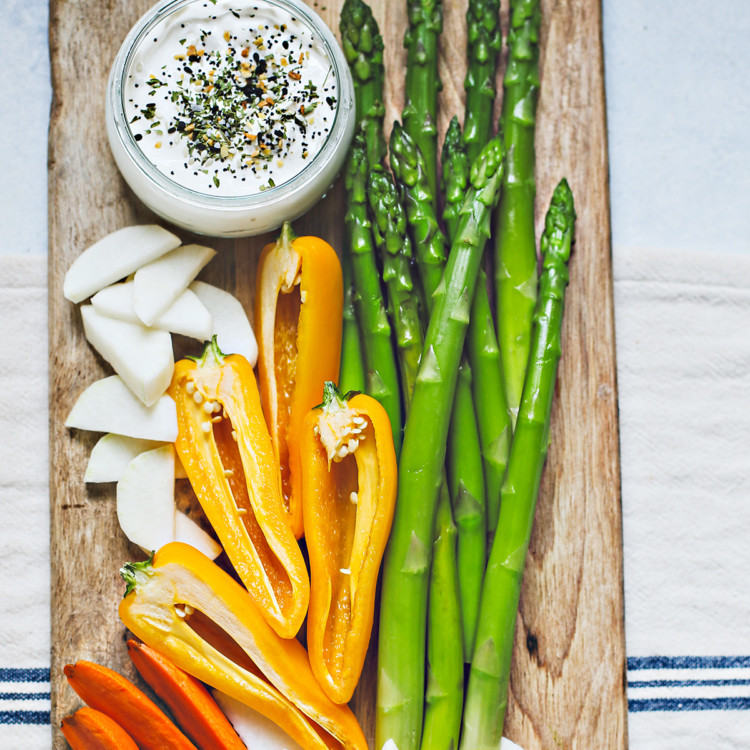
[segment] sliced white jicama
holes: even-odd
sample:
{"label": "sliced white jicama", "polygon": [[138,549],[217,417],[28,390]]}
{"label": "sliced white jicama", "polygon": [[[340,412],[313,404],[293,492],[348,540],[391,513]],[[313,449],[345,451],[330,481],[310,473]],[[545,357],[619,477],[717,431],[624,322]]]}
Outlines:
{"label": "sliced white jicama", "polygon": [[65,423],[66,427],[105,433],[113,433],[130,437],[171,443],[176,439],[178,431],[176,404],[169,395],[162,396],[154,405],[147,407],[136,397],[119,376],[114,375],[94,382],[79,396]]}
{"label": "sliced white jicama", "polygon": [[150,326],[170,307],[195,278],[202,268],[217,254],[212,248],[192,244],[180,247],[137,270],[134,279],[134,308],[137,316],[145,325]]}
{"label": "sliced white jicama", "polygon": [[106,236],[82,252],[71,265],[65,276],[63,290],[65,297],[75,303],[81,302],[99,290],[126,276],[179,246],[181,241],[177,236],[157,225],[136,225],[123,228]]}
{"label": "sliced white jicama", "polygon": [[297,743],[279,726],[257,711],[245,705],[228,695],[217,690],[211,690],[214,698],[233,726],[240,738],[248,748],[255,750],[305,750]]}
{"label": "sliced white jicama", "polygon": [[175,541],[184,543],[192,546],[201,552],[212,560],[219,556],[222,550],[221,545],[211,536],[207,533],[194,521],[182,511],[177,510],[175,513]]}
{"label": "sliced white jicama", "polygon": [[171,337],[167,332],[148,329],[141,325],[129,323],[102,315],[91,305],[82,305],[81,310],[86,338],[92,345],[113,368],[138,398],[146,405],[152,405],[163,395],[170,383],[174,369],[174,362]]}
{"label": "sliced white jicama", "polygon": [[[213,320],[211,314],[192,291],[185,289],[171,306],[152,324],[152,328],[182,335],[204,341],[211,338],[213,331]],[[91,302],[96,310],[106,316],[133,323],[143,324],[134,310],[134,281],[129,281],[106,287],[92,297]]]}
{"label": "sliced white jicama", "polygon": [[243,355],[254,367],[257,361],[258,351],[256,339],[244,308],[238,299],[224,290],[201,281],[195,281],[189,287],[210,312],[213,318],[214,326],[213,334],[217,336],[219,348],[226,354],[235,353]]}
{"label": "sliced white jicama", "polygon": [[174,450],[173,445],[166,445],[137,455],[128,465],[122,477],[117,484],[117,517],[121,528],[129,540],[147,551],[156,550],[175,539],[174,469],[175,465]]}
{"label": "sliced white jicama", "polygon": [[183,465],[179,457],[175,451],[175,479],[188,479],[187,474]]}
{"label": "sliced white jicama", "polygon": [[91,452],[84,477],[84,481],[88,483],[115,482],[120,479],[129,463],[139,454],[162,446],[164,444],[156,441],[113,434],[107,434],[100,438]]}

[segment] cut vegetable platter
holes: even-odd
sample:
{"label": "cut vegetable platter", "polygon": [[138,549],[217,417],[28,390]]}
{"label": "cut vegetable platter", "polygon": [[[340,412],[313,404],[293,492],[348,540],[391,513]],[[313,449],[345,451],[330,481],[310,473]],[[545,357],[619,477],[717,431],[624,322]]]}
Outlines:
{"label": "cut vegetable platter", "polygon": [[[537,237],[555,184],[565,175],[575,195],[578,219],[563,333],[563,351],[552,417],[551,440],[525,573],[517,627],[505,734],[527,750],[542,748],[623,748],[627,746],[622,581],[621,519],[606,130],[600,0],[542,0],[541,82],[536,139]],[[139,682],[123,644],[127,633],[116,613],[124,588],[117,571],[125,562],[144,556],[119,530],[114,484],[84,484],[84,474],[97,434],[65,428],[65,421],[82,388],[112,372],[86,342],[79,308],[63,297],[64,274],[81,251],[108,233],[125,226],[159,221],[127,189],[109,152],[104,127],[104,95],[109,68],[123,37],[149,5],[148,0],[113,0],[104,6],[91,0],[51,0],[50,41],[54,95],[50,131],[49,178],[50,469],[52,596],[52,729],[55,749],[67,746],[57,727],[81,703],[64,679],[63,666],[83,658],[103,664]],[[222,241],[191,236],[175,229],[183,243],[199,242],[219,251],[198,278],[232,292],[251,313],[259,253],[270,236]],[[463,112],[463,83],[466,69],[465,2],[445,2],[440,58],[441,91],[439,129],[442,138],[451,115]],[[371,2],[384,37],[386,54],[386,129],[403,107],[405,2]],[[342,248],[344,192],[339,182],[319,205],[295,223],[296,233],[316,235]],[[375,636],[351,705],[373,746],[376,671]],[[341,0],[321,0],[311,5],[333,29],[337,29]],[[200,511],[190,493],[178,493],[178,508],[200,520]]]}

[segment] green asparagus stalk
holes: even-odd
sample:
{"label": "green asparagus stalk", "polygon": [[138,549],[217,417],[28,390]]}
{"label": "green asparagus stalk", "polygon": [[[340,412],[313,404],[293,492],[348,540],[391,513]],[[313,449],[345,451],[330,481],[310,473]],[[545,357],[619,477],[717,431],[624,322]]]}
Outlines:
{"label": "green asparagus stalk", "polygon": [[539,0],[511,0],[510,26],[508,36],[509,58],[504,80],[504,94],[501,124],[508,156],[508,167],[503,188],[503,195],[497,210],[495,256],[495,281],[499,343],[507,398],[514,420],[519,406],[530,349],[530,335],[537,291],[537,263],[534,218],[535,183],[534,178],[535,155],[534,148],[536,108],[539,85],[538,59],[539,51],[538,43],[540,20]]}
{"label": "green asparagus stalk", "polygon": [[382,277],[386,285],[391,322],[395,331],[405,409],[407,414],[422,352],[423,339],[419,313],[418,298],[413,283],[410,265],[412,254],[411,242],[407,230],[406,216],[391,174],[380,167],[370,172],[367,186],[368,198],[373,220],[373,236],[381,257]]}
{"label": "green asparagus stalk", "polygon": [[342,254],[342,268],[344,288],[344,298],[341,357],[338,384],[343,393],[351,391],[365,392],[366,386],[364,363],[359,331],[354,302],[354,291],[351,266],[350,252],[346,251]]}
{"label": "green asparagus stalk", "polygon": [[453,521],[446,483],[442,482],[440,490],[436,514],[436,534],[433,546],[433,558],[429,592],[427,652],[427,682],[424,723],[421,741],[421,750],[456,750],[458,746],[463,702],[464,665],[462,655],[462,624],[458,593],[459,582],[456,566],[456,528]]}
{"label": "green asparagus stalk", "polygon": [[407,65],[405,87],[406,102],[402,115],[403,126],[424,154],[428,181],[433,197],[433,208],[437,214],[437,105],[438,93],[441,87],[438,71],[438,42],[442,29],[442,0],[408,0],[408,15],[409,25],[405,34],[404,45],[407,50]]}
{"label": "green asparagus stalk", "polygon": [[472,661],[464,716],[461,750],[497,750],[501,738],[507,701],[511,659],[522,578],[542,472],[548,446],[550,417],[557,367],[561,352],[561,334],[565,289],[568,282],[568,265],[575,223],[573,197],[566,181],[562,180],[554,192],[541,241],[543,266],[531,340],[531,354],[502,494],[499,525],[491,552],[484,583],[474,656]]}
{"label": "green asparagus stalk", "polygon": [[[480,272],[473,301],[466,348],[473,375],[472,383],[474,403],[480,405],[477,414],[485,477],[488,541],[490,546],[497,525],[501,488],[507,462],[512,432],[512,425],[505,392],[499,351],[484,271]],[[458,121],[451,123],[443,148],[443,186],[445,198],[444,218],[449,231],[453,224],[459,202],[459,196],[465,184],[465,152]]]}
{"label": "green asparagus stalk", "polygon": [[[458,527],[458,573],[464,640],[464,657],[469,662],[486,560],[485,490],[484,475],[475,409],[471,391],[471,368],[464,357],[460,366],[448,438],[447,463],[450,493],[455,521]],[[426,179],[423,156],[414,142],[399,124],[395,123],[391,132],[390,147],[390,163],[401,188],[407,219],[413,235],[418,266],[429,310],[443,277],[446,239],[440,228],[432,208],[432,195]],[[445,648],[452,649],[456,644],[446,643]]]}
{"label": "green asparagus stalk", "polygon": [[[428,597],[427,644],[428,672],[421,750],[448,750],[457,748],[462,714],[464,661],[462,617],[456,556],[456,531],[451,510],[447,479],[444,471],[440,486]],[[423,165],[423,157],[399,123],[394,123],[390,144],[390,162],[400,190],[401,198],[417,252],[417,264],[425,301],[421,317],[425,329],[433,303],[433,295],[440,285],[445,259],[445,240],[433,216],[430,193],[418,193],[425,183],[423,171],[420,184],[415,186],[410,178],[416,177],[411,166],[417,153]],[[456,449],[457,462],[463,466],[473,447],[465,441],[458,441],[460,445]],[[411,183],[418,195],[417,201],[412,190],[405,189],[404,180]],[[475,449],[481,477],[481,460],[477,441]],[[473,403],[469,394],[469,407],[473,418]]]}
{"label": "green asparagus stalk", "polygon": [[345,0],[341,12],[339,25],[343,50],[351,71],[354,84],[357,121],[364,130],[368,164],[372,167],[381,163],[385,155],[386,147],[382,128],[384,113],[383,97],[384,77],[383,52],[384,44],[370,7],[361,0]]}
{"label": "green asparagus stalk", "polygon": [[485,486],[481,450],[476,415],[472,393],[472,371],[464,355],[460,364],[448,437],[447,456],[447,472],[454,519],[458,529],[457,563],[463,630],[463,660],[468,663],[471,659],[486,561],[486,523]]}
{"label": "green asparagus stalk", "polygon": [[380,748],[391,739],[400,750],[417,750],[422,735],[427,604],[435,512],[442,475],[452,402],[483,245],[490,233],[490,215],[497,202],[503,171],[504,149],[501,139],[494,138],[483,150],[471,170],[471,185],[462,208],[460,226],[445,267],[446,283],[435,297],[406,428],[400,465],[397,507],[384,565],[380,620],[376,747]]}
{"label": "green asparagus stalk", "polygon": [[501,44],[500,15],[500,0],[469,0],[466,18],[467,26],[467,51],[468,65],[464,86],[466,93],[464,123],[464,139],[469,160],[473,161],[483,146],[492,135],[493,111],[496,89],[495,81]]}
{"label": "green asparagus stalk", "polygon": [[442,150],[442,187],[444,200],[443,217],[446,228],[448,243],[452,244],[457,232],[460,219],[460,214],[469,181],[471,163],[469,162],[458,117],[454,116],[450,122],[445,137]]}
{"label": "green asparagus stalk", "polygon": [[370,220],[368,216],[366,185],[368,170],[367,156],[365,150],[364,135],[361,131],[355,136],[351,150],[345,181],[349,204],[345,220],[349,239],[348,246],[350,253],[357,315],[362,335],[362,344],[367,374],[366,379],[366,391],[383,405],[390,419],[397,455],[400,451],[402,422],[398,372],[391,340],[391,330],[382,295]]}

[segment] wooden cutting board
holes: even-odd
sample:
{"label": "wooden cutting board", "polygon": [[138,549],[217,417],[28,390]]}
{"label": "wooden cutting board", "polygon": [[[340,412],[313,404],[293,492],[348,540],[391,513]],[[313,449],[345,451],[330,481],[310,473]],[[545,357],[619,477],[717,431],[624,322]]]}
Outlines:
{"label": "wooden cutting board", "polygon": [[[578,222],[564,330],[564,348],[553,416],[551,443],[526,570],[517,632],[506,734],[527,749],[617,750],[627,746],[623,617],[621,519],[606,130],[600,0],[542,0],[543,15],[540,98],[537,137],[538,233],[554,184],[566,175],[575,194]],[[49,269],[52,622],[52,722],[55,749],[66,747],[58,728],[61,719],[81,704],[61,674],[64,663],[88,658],[135,677],[124,647],[125,631],[115,612],[124,587],[116,571],[126,561],[143,555],[126,541],[117,525],[113,485],[84,485],[83,473],[95,435],[65,429],[64,420],[82,388],[110,371],[84,340],[78,309],[62,297],[63,273],[80,251],[103,235],[124,225],[155,220],[124,184],[109,153],[104,130],[104,93],[109,67],[126,32],[151,3],[146,0],[51,0],[50,37],[53,90],[49,159]],[[465,0],[446,2],[441,58],[440,133],[455,112],[462,116],[465,66]],[[233,291],[252,311],[255,265],[265,237],[209,243],[221,250],[203,278]],[[387,124],[398,118],[403,101],[405,0],[372,0],[387,45]],[[311,214],[295,223],[299,233],[318,234],[341,248],[343,194],[339,184]],[[372,744],[375,663],[371,657],[353,705]],[[310,3],[335,30],[342,0],[320,0]]]}

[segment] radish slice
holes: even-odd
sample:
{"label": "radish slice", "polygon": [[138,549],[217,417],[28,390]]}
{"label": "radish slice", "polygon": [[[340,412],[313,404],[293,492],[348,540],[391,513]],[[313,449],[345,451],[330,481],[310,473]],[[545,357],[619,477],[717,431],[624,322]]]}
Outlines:
{"label": "radish slice", "polygon": [[119,376],[114,375],[94,382],[79,396],[65,423],[66,427],[98,432],[113,433],[130,437],[166,442],[175,442],[178,431],[176,408],[175,402],[167,395],[162,396],[153,406],[147,407],[131,392]]}
{"label": "radish slice", "polygon": [[181,542],[192,546],[201,552],[212,560],[219,556],[222,551],[221,545],[199,525],[183,512],[176,509],[175,514],[175,536],[174,541]]}
{"label": "radish slice", "polygon": [[139,454],[129,463],[121,479],[117,484],[117,517],[122,530],[130,541],[148,551],[154,551],[175,539],[174,467],[175,463],[173,445],[167,445]]}
{"label": "radish slice", "polygon": [[134,279],[134,307],[136,314],[145,325],[150,326],[168,309],[195,278],[200,271],[216,254],[212,248],[192,244],[180,247],[137,270]]}
{"label": "radish slice", "polygon": [[157,225],[137,225],[123,228],[106,236],[82,252],[69,268],[64,280],[63,292],[67,299],[77,304],[106,286],[125,277],[142,266],[151,262],[180,245],[180,240],[177,236]]}
{"label": "radish slice", "polygon": [[233,726],[238,735],[248,748],[255,750],[305,750],[293,740],[279,726],[257,711],[245,705],[228,695],[216,690],[212,690],[214,698]]}
{"label": "radish slice", "polygon": [[254,367],[257,361],[258,351],[256,339],[244,308],[238,299],[226,291],[201,281],[195,281],[189,286],[190,290],[194,292],[209,311],[213,318],[213,332],[216,336],[220,350],[227,354],[233,353],[242,354]]}
{"label": "radish slice", "polygon": [[101,315],[90,305],[82,305],[81,310],[86,338],[94,347],[111,365],[137,397],[147,406],[154,404],[164,393],[171,382],[174,366],[171,337],[167,332],[154,330]]}
{"label": "radish slice", "polygon": [[164,444],[157,441],[129,437],[113,434],[108,434],[100,438],[91,452],[83,481],[90,483],[114,482],[120,479],[129,463],[139,454],[162,446]]}
{"label": "radish slice", "polygon": [[[211,338],[213,331],[213,320],[211,314],[192,291],[186,289],[166,311],[153,323],[152,328],[178,334],[205,341]],[[134,310],[134,283],[129,281],[124,283],[115,284],[105,288],[92,297],[91,302],[96,310],[106,316],[133,323],[142,324]]]}

